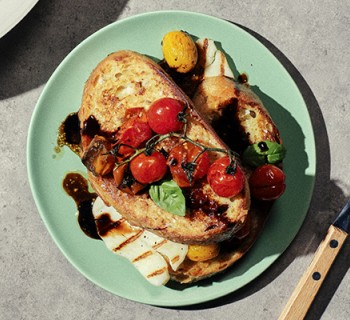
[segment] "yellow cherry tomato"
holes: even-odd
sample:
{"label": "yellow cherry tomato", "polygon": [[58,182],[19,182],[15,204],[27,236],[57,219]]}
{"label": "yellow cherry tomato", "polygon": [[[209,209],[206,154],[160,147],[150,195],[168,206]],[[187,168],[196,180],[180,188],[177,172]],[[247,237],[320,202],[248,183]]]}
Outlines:
{"label": "yellow cherry tomato", "polygon": [[219,255],[220,247],[218,244],[214,243],[215,244],[201,245],[189,245],[188,249],[187,258],[193,261],[204,261],[212,259]]}
{"label": "yellow cherry tomato", "polygon": [[170,68],[174,68],[177,72],[184,73],[191,71],[195,66],[197,62],[198,58],[198,54],[196,45],[192,39],[190,35],[183,31],[171,31],[166,34],[163,38],[162,43],[162,49],[165,61],[166,61]]}

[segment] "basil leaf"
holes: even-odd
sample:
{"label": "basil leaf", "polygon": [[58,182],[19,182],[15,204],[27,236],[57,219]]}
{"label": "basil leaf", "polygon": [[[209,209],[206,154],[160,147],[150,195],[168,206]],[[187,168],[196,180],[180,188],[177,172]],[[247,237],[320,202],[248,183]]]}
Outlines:
{"label": "basil leaf", "polygon": [[161,208],[173,214],[181,216],[185,216],[186,207],[185,202],[185,198],[180,187],[179,187],[175,181],[171,180],[169,181],[165,181],[160,184],[151,185],[149,192],[151,199]]}
{"label": "basil leaf", "polygon": [[286,150],[284,146],[278,143],[269,141],[266,140],[249,146],[243,153],[242,157],[245,162],[250,165],[256,167],[267,163],[272,164],[280,162],[283,160],[286,154]]}

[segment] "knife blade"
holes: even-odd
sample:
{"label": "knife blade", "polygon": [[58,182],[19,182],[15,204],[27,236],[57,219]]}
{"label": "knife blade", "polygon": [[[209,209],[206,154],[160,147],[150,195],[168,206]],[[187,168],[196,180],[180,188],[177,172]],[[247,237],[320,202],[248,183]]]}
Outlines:
{"label": "knife blade", "polygon": [[329,228],[326,236],[319,246],[310,265],[300,280],[287,303],[278,320],[298,320],[304,319],[315,297],[323,282],[335,259],[343,245],[350,231],[350,198]]}

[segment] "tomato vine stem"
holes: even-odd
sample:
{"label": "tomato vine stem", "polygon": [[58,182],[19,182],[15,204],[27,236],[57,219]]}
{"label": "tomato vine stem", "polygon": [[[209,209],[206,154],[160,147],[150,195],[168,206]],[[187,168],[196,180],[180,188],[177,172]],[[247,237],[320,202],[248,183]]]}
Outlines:
{"label": "tomato vine stem", "polygon": [[126,159],[119,163],[115,163],[117,168],[122,165],[127,164],[139,155],[144,152],[146,155],[150,156],[155,149],[158,144],[167,139],[174,137],[179,139],[193,144],[201,149],[192,161],[184,164],[184,169],[188,170],[190,175],[193,174],[195,167],[197,164],[196,162],[199,158],[204,152],[219,152],[227,154],[230,160],[228,167],[226,169],[226,173],[234,175],[237,167],[236,159],[238,156],[238,154],[230,149],[216,148],[209,147],[202,144],[198,142],[193,140],[187,136],[187,125],[188,123],[186,117],[182,115],[184,124],[183,133],[171,132],[164,134],[157,134],[152,137],[146,142],[145,147],[137,149],[121,143],[116,145],[116,147],[111,150],[111,154],[117,154],[120,146],[126,146],[131,148],[135,150],[135,153]]}

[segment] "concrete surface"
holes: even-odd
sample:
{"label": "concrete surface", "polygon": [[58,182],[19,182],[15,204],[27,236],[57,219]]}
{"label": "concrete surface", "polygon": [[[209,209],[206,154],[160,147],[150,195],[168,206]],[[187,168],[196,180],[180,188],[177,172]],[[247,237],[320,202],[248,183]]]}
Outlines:
{"label": "concrete surface", "polygon": [[[349,88],[350,78],[350,1],[317,1],[307,0],[285,1],[236,1],[228,0],[206,1],[101,1],[66,0],[46,1],[41,0],[27,16],[12,30],[0,40],[0,146],[2,154],[0,172],[0,319],[212,319],[276,319],[302,274],[310,263],[313,253],[324,236],[329,224],[350,195],[349,148],[350,98]],[[31,114],[44,85],[53,71],[67,54],[81,41],[95,31],[116,20],[143,12],[165,9],[180,9],[201,12],[230,20],[248,28],[278,55],[298,83],[310,111],[316,135],[318,163],[315,192],[308,215],[301,230],[287,251],[261,276],[245,287],[217,301],[197,306],[173,309],[143,305],[114,296],[91,283],[70,265],[53,242],[41,220],[32,198],[27,178],[26,165],[26,140]],[[350,319],[350,257],[349,242],[347,240],[306,319],[341,320]]]}

